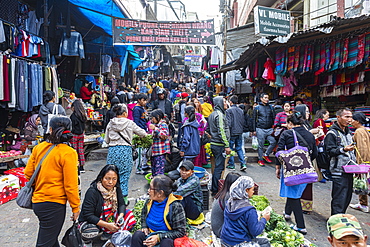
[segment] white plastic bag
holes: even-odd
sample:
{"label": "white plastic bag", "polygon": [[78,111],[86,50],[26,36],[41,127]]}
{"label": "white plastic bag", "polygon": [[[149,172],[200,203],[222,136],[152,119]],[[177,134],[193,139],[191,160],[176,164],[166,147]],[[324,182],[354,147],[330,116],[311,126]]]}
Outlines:
{"label": "white plastic bag", "polygon": [[258,148],[258,140],[256,136],[252,136],[252,148],[255,150],[259,149]]}

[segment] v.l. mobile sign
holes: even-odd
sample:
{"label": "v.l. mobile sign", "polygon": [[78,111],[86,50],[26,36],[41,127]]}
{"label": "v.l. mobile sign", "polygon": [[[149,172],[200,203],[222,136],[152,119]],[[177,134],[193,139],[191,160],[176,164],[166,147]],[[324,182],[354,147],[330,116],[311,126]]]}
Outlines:
{"label": "v.l. mobile sign", "polygon": [[265,36],[283,36],[287,35],[291,32],[290,19],[291,19],[289,10],[287,11],[259,6],[254,7],[254,13],[255,33],[256,35]]}

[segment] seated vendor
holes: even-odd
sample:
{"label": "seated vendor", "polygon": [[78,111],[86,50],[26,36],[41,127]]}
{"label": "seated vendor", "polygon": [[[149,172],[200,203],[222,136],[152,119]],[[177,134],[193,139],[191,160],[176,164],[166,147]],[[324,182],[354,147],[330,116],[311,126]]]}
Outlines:
{"label": "seated vendor", "polygon": [[91,97],[91,95],[94,93],[88,89],[90,83],[87,81],[85,81],[84,86],[81,87],[80,92],[81,99],[86,103],[90,101]]}
{"label": "seated vendor", "polygon": [[34,142],[40,134],[39,132],[38,125],[40,124],[41,120],[41,119],[38,114],[33,114],[28,120],[28,121],[22,131],[23,135],[23,139],[22,144],[20,148],[20,150],[24,153],[27,147],[32,144],[33,140]]}
{"label": "seated vendor", "polygon": [[202,207],[203,201],[202,193],[199,179],[194,173],[194,164],[189,160],[184,160],[182,164],[180,164],[180,173],[181,177],[175,182],[178,188],[174,194],[179,195],[183,197],[182,203],[185,211],[186,217],[190,219],[190,220],[194,220],[198,218],[203,211]]}
{"label": "seated vendor", "polygon": [[122,230],[130,230],[136,222],[131,211],[126,210],[126,207],[122,196],[122,192],[118,182],[119,180],[119,175],[117,167],[114,165],[106,165],[100,172],[95,180],[91,183],[90,187],[87,191],[82,205],[82,209],[79,218],[79,227],[85,246],[92,246],[92,242],[97,235],[102,231],[101,240],[106,240],[110,238],[113,233]]}

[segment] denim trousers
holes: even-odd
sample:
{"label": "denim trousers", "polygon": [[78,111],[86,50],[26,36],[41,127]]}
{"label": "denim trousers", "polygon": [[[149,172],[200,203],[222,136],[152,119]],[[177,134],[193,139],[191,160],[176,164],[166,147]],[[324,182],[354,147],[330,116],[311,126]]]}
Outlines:
{"label": "denim trousers", "polygon": [[[237,135],[239,136],[231,136],[229,143],[230,144],[230,148],[234,151],[236,151],[241,165],[245,165],[246,163],[244,159],[244,154],[243,150],[244,148],[243,143],[243,139],[242,135]],[[230,166],[234,166],[234,158],[235,157],[231,156],[228,163]]]}
{"label": "denim trousers", "polygon": [[256,134],[258,141],[258,154],[259,160],[262,160],[264,155],[263,150],[264,152],[264,145],[266,138],[269,142],[269,145],[265,153],[266,156],[269,156],[276,144],[276,141],[274,137],[272,136],[271,135],[273,131],[273,128],[266,129],[256,128]]}
{"label": "denim trousers", "polygon": [[224,146],[220,146],[214,145],[211,144],[211,149],[212,153],[215,158],[215,166],[212,178],[212,185],[211,189],[212,195],[215,195],[218,191],[218,182],[221,177],[223,170],[224,172],[225,166],[225,158],[224,154],[225,148]]}

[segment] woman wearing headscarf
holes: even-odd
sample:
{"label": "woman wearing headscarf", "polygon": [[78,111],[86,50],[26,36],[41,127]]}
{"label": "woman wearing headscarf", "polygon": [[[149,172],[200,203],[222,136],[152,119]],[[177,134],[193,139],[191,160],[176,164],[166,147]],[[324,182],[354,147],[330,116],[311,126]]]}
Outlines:
{"label": "woman wearing headscarf", "polygon": [[[301,202],[302,194],[306,191],[309,184],[306,183],[292,186],[286,186],[284,182],[283,169],[281,169],[281,164],[277,158],[276,163],[276,175],[280,180],[280,196],[287,198],[285,207],[284,216],[286,220],[291,220],[291,214],[293,211],[296,221],[296,225],[292,225],[291,228],[303,234],[307,234],[303,214]],[[287,150],[292,148],[296,145],[295,141],[294,134],[295,133],[300,146],[307,147],[310,152],[310,156],[311,160],[315,159],[317,155],[316,143],[313,135],[303,126],[304,120],[302,114],[299,112],[294,111],[287,119],[288,126],[288,130],[284,131],[279,140],[278,145],[277,152],[281,150]],[[312,192],[312,186],[311,188],[311,194]]]}
{"label": "woman wearing headscarf", "polygon": [[36,140],[37,136],[41,135],[40,134],[38,129],[38,125],[39,125],[41,120],[38,114],[33,114],[29,119],[25,126],[23,130],[23,135],[24,135],[21,147],[20,146],[20,150],[24,153],[27,147],[32,144],[32,142]]}
{"label": "woman wearing headscarf", "polygon": [[[356,160],[359,165],[366,162],[370,162],[370,135],[367,129],[363,125],[369,122],[364,113],[357,112],[353,114],[353,118],[352,125],[356,130],[353,137],[354,141],[356,144]],[[349,206],[354,209],[367,213],[369,212],[368,201],[368,195],[359,195],[359,203],[355,204],[350,204]]]}
{"label": "woman wearing headscarf", "polygon": [[[309,121],[311,117],[309,109],[307,105],[303,104],[300,104],[295,106],[294,110],[295,112],[299,112],[301,115],[302,122],[301,126],[306,130],[314,135],[315,135],[319,134],[320,130],[319,126],[316,128],[312,128],[311,123],[310,125]],[[308,183],[301,197],[301,201],[302,209],[304,214],[310,214],[310,213],[313,209],[313,186],[311,182],[309,185]]]}
{"label": "woman wearing headscarf", "polygon": [[249,199],[254,195],[254,183],[253,179],[247,176],[241,176],[231,185],[230,189],[229,198],[226,203],[224,214],[224,223],[221,232],[221,241],[223,245],[227,247],[232,246],[237,247],[244,243],[257,243],[262,247],[266,247],[270,246],[268,239],[262,238],[255,238],[262,233],[268,220],[270,219],[270,213],[268,212],[263,214],[260,220],[258,220],[258,215],[255,207],[250,204]]}

